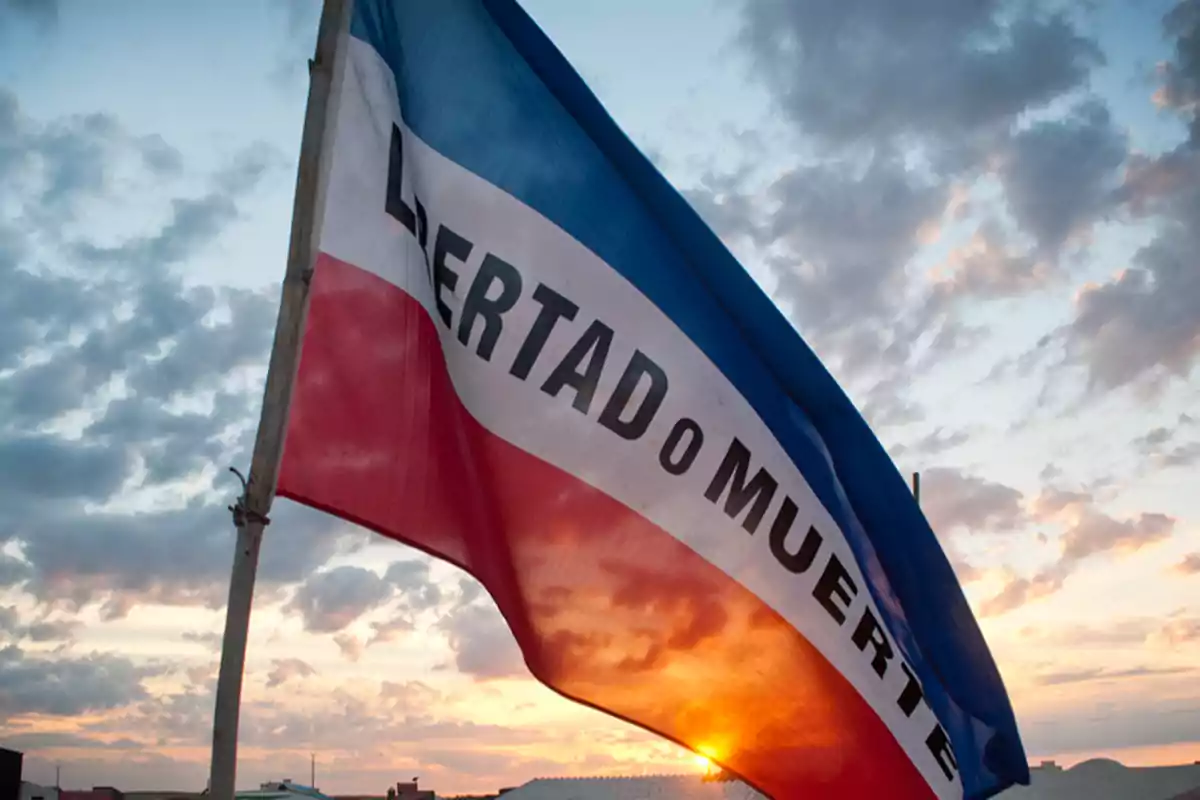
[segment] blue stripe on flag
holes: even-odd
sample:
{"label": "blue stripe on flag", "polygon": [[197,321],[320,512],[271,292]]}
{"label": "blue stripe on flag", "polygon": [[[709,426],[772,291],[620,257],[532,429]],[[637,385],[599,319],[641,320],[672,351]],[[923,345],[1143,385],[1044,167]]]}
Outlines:
{"label": "blue stripe on flag", "polygon": [[870,581],[871,591],[889,629],[924,684],[928,702],[950,735],[968,797],[987,797],[1028,776],[1028,767],[1004,685],[949,561],[911,495],[907,483],[847,396],[782,314],[701,219],[622,132],[556,48],[514,0],[357,0],[351,34],[375,47],[396,75],[405,121],[429,146],[538,211],[602,258],[658,306],[695,343],[745,397],[784,448],[848,538],[865,576],[886,573],[892,593]]}

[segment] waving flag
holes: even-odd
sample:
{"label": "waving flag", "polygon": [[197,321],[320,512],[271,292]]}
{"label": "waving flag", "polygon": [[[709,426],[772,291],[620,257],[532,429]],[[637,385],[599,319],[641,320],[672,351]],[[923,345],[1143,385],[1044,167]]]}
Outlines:
{"label": "waving flag", "polygon": [[713,234],[621,132],[550,41],[512,0],[356,0],[335,91],[328,169],[307,318],[278,482],[279,494],[346,518],[458,565],[479,579],[495,599],[535,676],[560,693],[685,744],[777,798],[984,798],[1029,775],[1005,688],[951,568],[903,480],[848,399],[785,319]]}

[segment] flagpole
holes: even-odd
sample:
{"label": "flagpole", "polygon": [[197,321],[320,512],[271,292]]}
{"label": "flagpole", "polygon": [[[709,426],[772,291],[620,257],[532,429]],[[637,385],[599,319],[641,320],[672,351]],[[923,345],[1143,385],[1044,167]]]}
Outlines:
{"label": "flagpole", "polygon": [[318,214],[324,194],[331,106],[344,56],[341,32],[348,30],[350,0],[324,0],[314,59],[309,62],[310,85],[301,142],[289,250],[272,352],[269,361],[263,403],[249,475],[236,505],[231,507],[237,532],[214,712],[209,790],[213,800],[233,800],[235,795],[238,729],[242,683],[252,601],[262,535],[274,497],[288,413],[299,355],[320,220]]}

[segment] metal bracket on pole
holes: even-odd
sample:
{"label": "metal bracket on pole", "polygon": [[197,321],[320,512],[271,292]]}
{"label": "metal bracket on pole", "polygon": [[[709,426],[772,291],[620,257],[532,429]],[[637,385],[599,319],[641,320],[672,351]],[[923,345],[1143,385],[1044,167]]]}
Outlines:
{"label": "metal bracket on pole", "polygon": [[238,477],[242,487],[242,492],[233,505],[227,507],[231,513],[235,527],[242,530],[248,522],[254,522],[264,527],[270,524],[269,517],[254,510],[249,505],[249,491],[252,480],[245,477],[239,470],[231,466],[228,470]]}

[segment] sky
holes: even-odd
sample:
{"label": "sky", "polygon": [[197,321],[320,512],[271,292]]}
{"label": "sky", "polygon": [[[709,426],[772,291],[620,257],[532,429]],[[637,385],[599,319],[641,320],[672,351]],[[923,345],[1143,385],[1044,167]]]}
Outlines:
{"label": "sky", "polygon": [[[902,472],[922,472],[921,504],[955,567],[1004,676],[1031,760],[1113,757],[1133,765],[1200,761],[1200,233],[1200,0],[908,0],[525,0],[524,5],[577,68],[619,122],[732,249],[851,394]],[[226,508],[239,489],[227,466],[248,467],[286,253],[295,173],[319,3],[314,0],[215,0],[204,5],[134,0],[0,0],[0,744],[26,751],[26,779],[75,787],[202,789],[206,780],[215,679],[234,533]],[[480,586],[454,568],[310,510],[279,500],[263,547],[243,696],[239,786],[307,774],[312,753],[323,790],[372,793],[413,774],[440,791],[492,790],[539,776],[695,771],[691,754],[545,690],[528,676],[511,636]]]}

